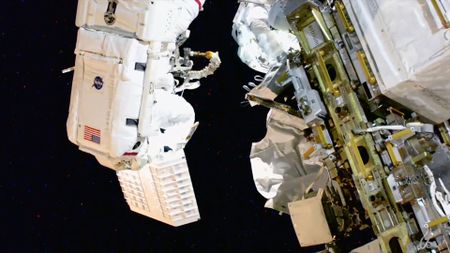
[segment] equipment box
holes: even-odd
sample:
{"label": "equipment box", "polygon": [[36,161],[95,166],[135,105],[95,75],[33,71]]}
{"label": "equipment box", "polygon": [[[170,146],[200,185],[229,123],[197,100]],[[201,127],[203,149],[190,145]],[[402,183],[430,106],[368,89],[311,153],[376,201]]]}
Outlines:
{"label": "equipment box", "polygon": [[381,92],[388,97],[414,110],[421,115],[436,123],[440,123],[450,118],[450,31],[449,27],[450,13],[448,12],[450,5],[449,1],[423,0],[410,0],[406,1],[390,0],[371,0],[359,1],[343,0],[358,35],[362,40],[363,47],[377,79]]}
{"label": "equipment box", "polygon": [[88,27],[97,30],[106,30],[113,31],[129,37],[134,37],[144,41],[174,42],[179,32],[185,31],[190,23],[197,15],[201,6],[201,1],[187,0],[156,0],[152,1],[132,0],[79,0],[77,13],[76,24],[79,27]]}

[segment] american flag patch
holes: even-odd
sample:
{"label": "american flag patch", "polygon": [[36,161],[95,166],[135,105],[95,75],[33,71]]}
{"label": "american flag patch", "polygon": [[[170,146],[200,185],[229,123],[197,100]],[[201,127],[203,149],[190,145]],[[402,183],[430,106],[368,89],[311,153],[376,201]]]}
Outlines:
{"label": "american flag patch", "polygon": [[101,140],[100,134],[101,136],[101,131],[97,129],[88,126],[84,126],[84,139],[95,143],[100,144]]}

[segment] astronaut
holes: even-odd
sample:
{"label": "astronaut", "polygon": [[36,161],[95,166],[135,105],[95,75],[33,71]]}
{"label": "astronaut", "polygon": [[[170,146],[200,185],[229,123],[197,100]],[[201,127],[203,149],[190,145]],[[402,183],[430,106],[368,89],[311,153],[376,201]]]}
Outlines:
{"label": "astronaut", "polygon": [[[179,48],[189,37],[188,27],[202,9],[205,0],[161,0],[149,1],[127,0],[79,0],[76,23],[79,28],[77,44],[75,52],[76,56],[67,129],[69,139],[82,150],[95,156],[102,165],[116,171],[126,200],[132,210],[174,226],[184,225],[200,218],[184,152],[184,148],[197,127],[194,109],[181,95],[184,90],[199,88],[201,79],[213,74],[220,64],[220,59],[217,52],[198,52],[185,48],[182,55]],[[194,64],[191,57],[203,57],[209,60],[209,64],[201,70],[192,70]]]}

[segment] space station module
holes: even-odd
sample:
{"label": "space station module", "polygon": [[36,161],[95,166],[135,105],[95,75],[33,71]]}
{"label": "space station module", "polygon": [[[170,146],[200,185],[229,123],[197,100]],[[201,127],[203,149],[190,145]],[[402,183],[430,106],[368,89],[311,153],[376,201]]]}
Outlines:
{"label": "space station module", "polygon": [[[234,19],[232,35],[239,45],[238,56],[251,68],[264,74],[243,87],[248,91],[246,98],[251,105],[261,105],[270,108],[267,118],[267,134],[261,141],[253,144],[250,156],[254,181],[258,192],[267,199],[266,207],[289,214],[301,246],[324,245],[325,252],[450,252],[450,67],[450,1],[440,0],[254,0],[242,1]],[[372,242],[352,248],[347,247],[363,233],[377,238]]]}
{"label": "space station module", "polygon": [[[217,52],[196,52],[186,48],[181,53],[179,48],[189,37],[188,27],[202,9],[205,0],[157,0],[151,1],[129,0],[79,0],[76,20],[76,24],[79,28],[75,53],[76,58],[67,128],[68,138],[83,151],[95,156],[100,164],[116,171],[124,196],[131,210],[173,226],[178,226],[197,221],[200,217],[184,151],[185,146],[198,126],[193,107],[179,94],[186,89],[194,89],[200,86],[199,80],[214,73],[221,63]],[[202,57],[209,60],[209,65],[200,70],[194,71],[192,57]]]}

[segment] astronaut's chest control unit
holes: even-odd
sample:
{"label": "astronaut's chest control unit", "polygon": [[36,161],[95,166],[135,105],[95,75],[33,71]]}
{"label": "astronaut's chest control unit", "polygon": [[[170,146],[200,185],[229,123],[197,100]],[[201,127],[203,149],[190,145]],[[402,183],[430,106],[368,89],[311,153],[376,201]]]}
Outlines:
{"label": "astronaut's chest control unit", "polygon": [[[95,156],[101,164],[116,171],[126,200],[132,210],[147,216],[175,226],[197,221],[200,217],[183,149],[197,127],[193,108],[185,99],[177,94],[181,91],[198,87],[199,79],[213,73],[220,63],[217,53],[205,53],[193,52],[186,48],[184,56],[180,56],[178,48],[189,36],[188,26],[201,10],[203,1],[192,0],[150,1],[126,0],[79,0],[76,22],[79,29],[75,53],[76,57],[67,129],[69,139],[82,150]],[[201,71],[192,71],[191,56],[203,56],[210,60],[210,65]]]}
{"label": "astronaut's chest control unit", "polygon": [[[278,64],[273,64],[260,84],[249,91],[247,98],[251,104],[260,104],[272,109],[267,121],[268,129],[266,137],[252,148],[252,167],[256,185],[261,194],[269,199],[266,206],[290,214],[298,238],[302,246],[326,245],[324,252],[348,252],[362,233],[370,234],[369,230],[373,231],[376,240],[351,252],[450,252],[450,172],[450,2],[434,0],[369,0],[365,1],[339,0],[333,1],[293,0],[256,3],[242,3],[240,8],[258,8],[265,5],[269,22],[272,27],[296,36],[301,49],[280,54]],[[303,122],[295,123],[288,117],[296,117]],[[292,162],[296,155],[299,162]]]}

